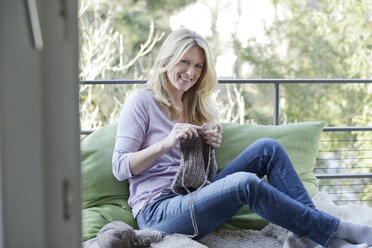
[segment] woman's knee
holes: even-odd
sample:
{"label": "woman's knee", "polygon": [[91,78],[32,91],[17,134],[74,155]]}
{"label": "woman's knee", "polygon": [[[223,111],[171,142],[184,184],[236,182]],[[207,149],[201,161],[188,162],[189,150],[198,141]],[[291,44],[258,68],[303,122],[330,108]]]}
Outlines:
{"label": "woman's knee", "polygon": [[230,190],[235,193],[234,196],[233,201],[236,201],[236,203],[244,205],[246,204],[251,205],[251,204],[256,198],[258,189],[260,188],[261,183],[263,183],[263,179],[260,179],[256,174],[247,172],[237,172],[235,173],[230,175],[226,177],[226,180],[228,180]]}
{"label": "woman's knee", "polygon": [[256,184],[260,182],[261,180],[256,174],[247,172],[236,172],[226,177],[226,181],[227,180],[229,184],[234,184],[230,186],[241,189],[249,188],[250,185]]}
{"label": "woman's knee", "polygon": [[256,150],[257,149],[269,152],[271,153],[277,151],[283,152],[284,150],[283,146],[276,140],[272,138],[263,138],[254,142],[252,145],[256,146]]}
{"label": "woman's knee", "polygon": [[254,144],[256,143],[260,145],[274,147],[281,147],[281,145],[276,139],[270,138],[262,138],[254,142]]}

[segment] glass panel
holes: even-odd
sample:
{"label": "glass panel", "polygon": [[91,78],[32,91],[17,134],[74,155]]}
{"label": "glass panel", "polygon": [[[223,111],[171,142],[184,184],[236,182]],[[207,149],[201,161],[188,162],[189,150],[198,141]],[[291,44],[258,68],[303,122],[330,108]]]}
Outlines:
{"label": "glass panel", "polygon": [[[314,173],[319,174],[342,174],[365,173],[372,173],[372,131],[360,131],[358,132],[323,132],[320,143],[320,148]],[[359,178],[357,179],[322,179],[320,182],[320,189],[329,193],[332,194],[332,199],[341,204],[356,202],[372,206],[372,178]]]}
{"label": "glass panel", "polygon": [[242,124],[243,123],[252,123],[264,125],[271,125],[273,122],[274,100],[274,88],[273,84],[219,84],[217,92],[218,92],[217,100],[220,105],[221,113],[221,122],[229,122]]}
{"label": "glass panel", "polygon": [[118,120],[122,104],[124,103],[127,96],[136,88],[141,85],[135,84],[124,85],[114,84],[109,84],[107,85],[101,84],[97,85],[80,85],[80,99],[79,103],[80,109],[80,120],[81,130],[94,130],[104,126],[110,123],[114,123]]}
{"label": "glass panel", "polygon": [[321,120],[326,122],[326,126],[365,126],[372,125],[371,109],[372,103],[372,84],[351,83],[333,84],[314,83],[312,84],[284,84],[280,85],[280,123],[286,123],[308,121],[316,121]]}

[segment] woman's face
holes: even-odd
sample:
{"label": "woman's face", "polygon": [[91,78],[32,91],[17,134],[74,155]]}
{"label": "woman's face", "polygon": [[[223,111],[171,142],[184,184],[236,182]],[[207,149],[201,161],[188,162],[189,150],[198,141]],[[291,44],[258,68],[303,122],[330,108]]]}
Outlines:
{"label": "woman's face", "polygon": [[171,90],[177,90],[183,93],[185,92],[195,84],[199,78],[201,74],[203,68],[205,57],[204,52],[200,47],[194,46],[189,49],[175,66],[167,72],[168,85],[173,89]]}

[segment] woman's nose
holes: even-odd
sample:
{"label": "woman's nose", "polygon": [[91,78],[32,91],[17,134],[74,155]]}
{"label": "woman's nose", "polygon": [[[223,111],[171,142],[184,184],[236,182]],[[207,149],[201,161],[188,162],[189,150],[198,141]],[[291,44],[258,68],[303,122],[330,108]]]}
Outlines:
{"label": "woman's nose", "polygon": [[186,72],[187,75],[191,77],[194,75],[194,69],[191,67],[189,67]]}

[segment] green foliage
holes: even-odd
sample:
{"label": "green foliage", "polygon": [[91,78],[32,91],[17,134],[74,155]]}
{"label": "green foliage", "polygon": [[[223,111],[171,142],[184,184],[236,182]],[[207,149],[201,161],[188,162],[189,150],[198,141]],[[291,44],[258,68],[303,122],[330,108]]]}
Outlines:
{"label": "green foliage", "polygon": [[[278,0],[273,2],[276,12],[274,24],[266,29],[267,42],[263,44],[252,37],[245,48],[240,45],[243,60],[249,63],[253,71],[248,77],[269,78],[318,78],[327,79],[342,78],[346,79],[353,78],[372,78],[371,64],[372,34],[371,10],[367,0],[354,1],[318,0],[316,8],[310,8],[305,1]],[[372,100],[365,84],[291,84],[281,86],[281,122],[288,122],[314,120],[325,120],[328,126],[353,126],[360,125],[364,126],[372,124],[365,117],[365,106],[371,105]]]}
{"label": "green foliage", "polygon": [[[132,58],[140,48],[143,43],[147,40],[149,32],[149,23],[154,22],[158,32],[168,33],[170,32],[169,17],[181,9],[188,4],[195,2],[195,0],[191,1],[155,0],[134,0],[128,1],[124,4],[121,0],[116,0],[109,3],[117,9],[112,15],[113,23],[114,28],[124,35],[124,54]],[[144,78],[148,78],[148,71],[151,67],[160,44],[156,44],[150,53],[138,60],[129,70],[127,74],[120,77],[121,79],[126,78],[131,79]]]}
{"label": "green foliage", "polygon": [[[342,78],[346,79],[355,78],[372,78],[371,64],[372,36],[371,7],[367,0],[353,1],[323,0],[316,1],[318,5],[311,8],[307,5],[307,1],[273,0],[276,11],[276,18],[273,25],[266,29],[267,43],[261,44],[254,38],[249,41],[246,47],[241,46],[242,58],[252,66],[252,73],[249,77],[278,78],[320,78],[327,79]],[[319,120],[326,120],[326,126],[371,126],[372,104],[371,84],[327,84],[292,84],[282,85],[280,89],[280,122],[289,122]],[[324,133],[321,147],[323,151],[318,162],[318,173],[326,172],[331,173],[367,173],[372,171],[370,164],[372,151],[372,132],[337,132],[335,133]],[[367,192],[371,185],[360,186],[359,190]],[[361,194],[361,199],[371,199],[369,194]],[[370,180],[366,179],[358,184],[370,184]],[[330,169],[330,168],[342,167],[342,169]],[[338,143],[334,140],[344,140]],[[328,187],[327,192],[333,192]]]}

